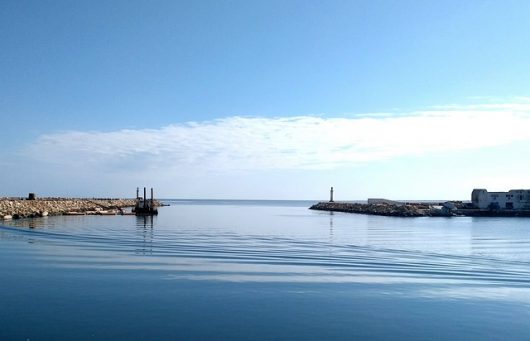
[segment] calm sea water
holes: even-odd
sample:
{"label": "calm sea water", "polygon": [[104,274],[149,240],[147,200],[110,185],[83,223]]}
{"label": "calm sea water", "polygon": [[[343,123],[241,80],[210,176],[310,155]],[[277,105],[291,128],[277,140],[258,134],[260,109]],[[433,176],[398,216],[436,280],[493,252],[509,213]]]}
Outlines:
{"label": "calm sea water", "polygon": [[170,200],[171,207],[161,208],[158,217],[113,216],[53,217],[4,223],[0,230],[0,339],[13,340],[78,339],[105,340],[116,338],[125,339],[413,339],[530,339],[530,218],[398,218],[312,211],[307,209],[313,202],[293,201],[252,201]]}

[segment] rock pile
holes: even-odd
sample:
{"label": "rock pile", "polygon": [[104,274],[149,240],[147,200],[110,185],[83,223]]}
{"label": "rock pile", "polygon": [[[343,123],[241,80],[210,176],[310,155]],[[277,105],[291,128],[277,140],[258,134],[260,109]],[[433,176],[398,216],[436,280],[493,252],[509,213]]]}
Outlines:
{"label": "rock pile", "polygon": [[375,215],[407,217],[418,217],[430,215],[429,210],[429,206],[421,204],[404,204],[400,205],[385,203],[372,204],[354,203],[326,202],[321,202],[310,207],[310,209],[317,210],[334,211],[341,212],[354,213]]}
{"label": "rock pile", "polygon": [[122,208],[134,206],[135,199],[59,199],[61,198],[28,200],[22,199],[6,199],[0,199],[0,219],[11,219],[40,217],[49,215],[82,214],[90,213],[99,214],[104,214],[110,212],[116,211]]}

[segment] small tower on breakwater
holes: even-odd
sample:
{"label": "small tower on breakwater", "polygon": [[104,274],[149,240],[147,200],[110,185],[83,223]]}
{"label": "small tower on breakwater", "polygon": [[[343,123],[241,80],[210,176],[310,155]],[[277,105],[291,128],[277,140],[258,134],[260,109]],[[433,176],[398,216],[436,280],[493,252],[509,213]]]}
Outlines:
{"label": "small tower on breakwater", "polygon": [[157,215],[158,211],[154,199],[153,188],[151,188],[151,195],[150,199],[147,199],[146,187],[144,187],[143,197],[139,197],[139,188],[137,188],[136,199],[136,203],[133,212],[137,215]]}
{"label": "small tower on breakwater", "polygon": [[330,192],[330,201],[328,202],[334,202],[334,198],[333,197],[334,191],[333,187],[331,187]]}

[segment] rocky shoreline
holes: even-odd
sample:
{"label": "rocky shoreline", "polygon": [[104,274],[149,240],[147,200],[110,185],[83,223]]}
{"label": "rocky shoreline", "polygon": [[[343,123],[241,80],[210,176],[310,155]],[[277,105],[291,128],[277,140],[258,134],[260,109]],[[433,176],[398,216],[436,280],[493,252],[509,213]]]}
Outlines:
{"label": "rocky shoreline", "polygon": [[330,211],[361,214],[386,216],[405,217],[450,217],[457,216],[480,217],[530,217],[530,210],[501,210],[479,209],[468,203],[463,203],[460,201],[438,203],[359,203],[337,202],[320,202],[310,207],[310,209],[315,210]]}
{"label": "rocky shoreline", "polygon": [[310,207],[310,209],[315,210],[333,211],[340,212],[388,216],[415,217],[430,216],[430,209],[429,205],[421,204],[406,204],[398,205],[381,203],[375,204],[356,203],[336,202],[320,202]]}
{"label": "rocky shoreline", "polygon": [[59,198],[41,198],[32,200],[17,198],[0,198],[0,219],[7,220],[11,219],[30,218],[58,215],[84,215],[88,214],[101,215],[126,214],[123,209],[134,206],[136,201],[133,199],[87,199]]}

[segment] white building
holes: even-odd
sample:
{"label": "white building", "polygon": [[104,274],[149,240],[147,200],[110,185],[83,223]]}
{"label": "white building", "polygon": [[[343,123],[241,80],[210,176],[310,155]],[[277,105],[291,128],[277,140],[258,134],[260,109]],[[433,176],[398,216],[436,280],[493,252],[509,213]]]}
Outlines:
{"label": "white building", "polygon": [[507,192],[489,192],[485,189],[473,189],[471,196],[472,203],[477,207],[481,209],[528,210],[530,210],[530,190],[525,190],[521,189],[515,190],[511,190]]}

